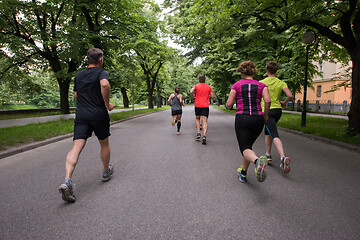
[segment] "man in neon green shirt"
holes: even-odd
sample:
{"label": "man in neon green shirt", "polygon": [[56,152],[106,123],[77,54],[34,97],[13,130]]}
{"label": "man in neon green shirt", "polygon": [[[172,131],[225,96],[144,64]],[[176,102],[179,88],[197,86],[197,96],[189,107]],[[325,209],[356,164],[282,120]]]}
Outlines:
{"label": "man in neon green shirt", "polygon": [[[266,70],[268,77],[259,82],[266,84],[268,87],[271,99],[271,103],[270,110],[268,114],[269,119],[265,124],[264,130],[265,134],[266,151],[265,155],[268,159],[268,161],[272,161],[271,155],[271,151],[272,143],[274,143],[276,149],[281,157],[281,162],[280,167],[284,169],[284,173],[288,173],[290,170],[290,158],[285,155],[282,142],[280,140],[276,125],[281,117],[282,113],[282,107],[286,105],[292,98],[292,94],[288,87],[286,83],[277,78],[275,74],[278,69],[278,64],[273,61],[269,61],[266,65]],[[283,91],[287,96],[285,101],[280,101],[280,96]]]}

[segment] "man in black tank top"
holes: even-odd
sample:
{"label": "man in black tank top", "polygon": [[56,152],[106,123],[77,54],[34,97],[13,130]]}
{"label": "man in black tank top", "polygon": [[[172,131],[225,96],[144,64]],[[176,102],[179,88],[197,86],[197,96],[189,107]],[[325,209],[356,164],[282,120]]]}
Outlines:
{"label": "man in black tank top", "polygon": [[61,194],[64,201],[72,202],[76,201],[72,188],[72,182],[71,178],[78,160],[80,154],[86,143],[87,138],[94,132],[98,139],[101,147],[101,152],[100,156],[103,163],[103,167],[102,182],[109,181],[114,170],[114,166],[110,163],[110,149],[109,145],[110,127],[110,121],[108,111],[113,110],[113,105],[109,103],[110,89],[108,72],[102,69],[103,65],[103,51],[96,48],[91,48],[87,52],[89,66],[77,74],[75,78],[74,92],[74,96],[77,101],[76,115],[74,123],[74,131],[73,146],[66,157],[65,172],[65,179],[58,189]]}
{"label": "man in black tank top", "polygon": [[179,95],[180,87],[176,86],[175,89],[175,93],[171,94],[168,100],[168,101],[171,106],[172,123],[173,127],[177,122],[177,135],[181,134],[180,133],[181,122],[182,112],[182,106],[185,106],[182,99],[182,95],[180,93]]}

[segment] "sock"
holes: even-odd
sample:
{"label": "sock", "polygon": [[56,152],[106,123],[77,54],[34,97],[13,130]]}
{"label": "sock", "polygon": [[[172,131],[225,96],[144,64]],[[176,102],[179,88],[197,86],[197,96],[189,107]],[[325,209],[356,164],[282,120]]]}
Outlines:
{"label": "sock", "polygon": [[256,165],[258,160],[257,158],[254,163]]}
{"label": "sock", "polygon": [[247,171],[241,170],[241,174],[243,175],[247,175]]}
{"label": "sock", "polygon": [[181,123],[182,122],[177,122],[177,131],[180,131]]}

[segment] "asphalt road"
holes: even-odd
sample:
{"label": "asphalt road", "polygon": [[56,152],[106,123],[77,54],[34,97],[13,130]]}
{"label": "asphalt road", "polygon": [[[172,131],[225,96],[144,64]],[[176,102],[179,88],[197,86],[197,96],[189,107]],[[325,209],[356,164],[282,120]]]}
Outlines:
{"label": "asphalt road", "polygon": [[[241,159],[234,132],[234,116],[215,109],[210,109],[208,143],[205,147],[194,140],[195,130],[193,108],[189,106],[184,108],[182,132],[178,137],[175,127],[171,127],[169,110],[113,125],[111,131],[112,161],[116,169],[112,180],[106,183],[101,182],[101,162],[99,158],[99,147],[95,137],[90,138],[81,156],[73,177],[74,187],[77,202],[73,204],[63,203],[57,189],[63,180],[65,157],[73,142],[70,138],[0,160],[0,239],[194,239],[360,239],[360,154],[286,132],[280,132],[287,154],[292,158],[292,170],[286,177],[279,167],[279,161],[275,159],[272,165],[267,168],[268,176],[265,182],[257,183],[251,165],[247,184],[240,183],[235,175]],[[253,149],[260,154],[264,152],[264,140],[261,134]],[[277,153],[273,151],[273,158],[278,158]]]}

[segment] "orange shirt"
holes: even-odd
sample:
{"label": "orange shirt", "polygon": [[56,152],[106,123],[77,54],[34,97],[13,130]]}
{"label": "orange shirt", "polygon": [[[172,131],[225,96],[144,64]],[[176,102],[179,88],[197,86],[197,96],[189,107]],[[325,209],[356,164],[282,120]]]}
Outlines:
{"label": "orange shirt", "polygon": [[213,92],[212,88],[208,85],[204,83],[200,83],[194,86],[195,90],[196,97],[195,98],[195,107],[201,107],[199,108],[209,107],[209,94]]}

